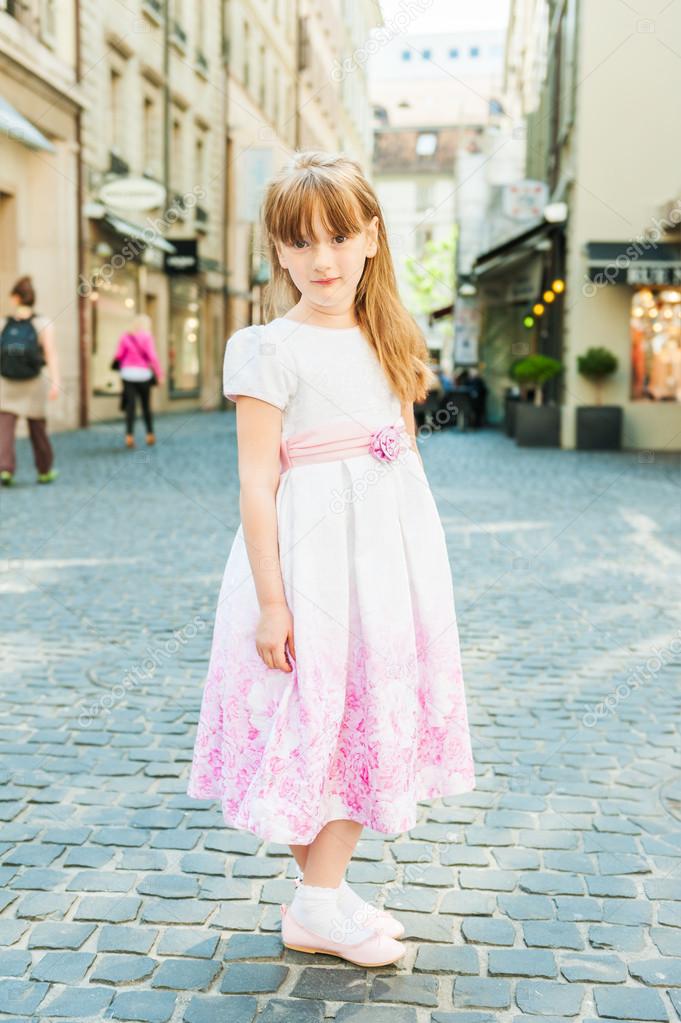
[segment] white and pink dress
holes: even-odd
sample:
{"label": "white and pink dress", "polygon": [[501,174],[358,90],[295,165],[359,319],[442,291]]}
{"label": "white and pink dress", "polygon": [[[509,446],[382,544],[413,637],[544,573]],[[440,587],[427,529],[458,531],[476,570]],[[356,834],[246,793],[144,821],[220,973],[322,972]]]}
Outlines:
{"label": "white and pink dress", "polygon": [[281,476],[276,498],[280,563],[286,599],[293,618],[295,654],[290,672],[266,667],[255,647],[255,634],[260,612],[241,524],[231,545],[220,592],[188,786],[190,797],[219,800],[226,823],[276,843],[309,844],[328,820],[353,819],[378,832],[400,834],[417,824],[417,802],[474,790],[475,778],[451,576],[444,533],[435,501],[418,456],[409,444],[400,407],[374,351],[360,328],[322,328],[283,318],[237,330],[226,345],[222,390],[232,401],[239,393],[260,398],[282,409]]}

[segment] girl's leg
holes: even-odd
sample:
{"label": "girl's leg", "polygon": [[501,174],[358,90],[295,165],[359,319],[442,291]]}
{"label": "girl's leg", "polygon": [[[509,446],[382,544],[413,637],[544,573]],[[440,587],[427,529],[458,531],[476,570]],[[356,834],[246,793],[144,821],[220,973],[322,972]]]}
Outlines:
{"label": "girl's leg", "polygon": [[290,845],[290,850],[301,872],[304,872],[306,862],[309,848],[309,845]]}
{"label": "girl's leg", "polygon": [[320,831],[314,840],[307,848],[307,855],[304,865],[304,885],[337,888],[343,879],[347,867],[363,829],[363,825],[355,821],[342,819],[328,822]]}

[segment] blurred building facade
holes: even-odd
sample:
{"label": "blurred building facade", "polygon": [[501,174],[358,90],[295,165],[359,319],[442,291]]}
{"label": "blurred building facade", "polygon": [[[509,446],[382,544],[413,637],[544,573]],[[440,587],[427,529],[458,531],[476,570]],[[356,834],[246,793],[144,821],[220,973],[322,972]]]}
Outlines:
{"label": "blurred building facade", "polygon": [[[79,114],[84,101],[77,74],[77,0],[65,0],[61,3],[26,0],[22,3],[0,2],[0,316],[10,313],[9,290],[20,275],[31,274],[36,288],[36,311],[53,319],[60,341],[62,394],[52,405],[55,426],[75,425],[78,420],[80,378],[79,363],[79,307],[75,289],[78,272]],[[26,424],[21,420],[18,433],[26,435]]]}
{"label": "blurred building facade", "polygon": [[117,340],[138,311],[149,314],[167,379],[154,392],[158,412],[223,406],[221,375],[225,339],[238,327],[262,318],[262,292],[269,275],[258,216],[264,182],[299,148],[348,151],[371,172],[372,130],[366,78],[368,33],[380,23],[379,7],[370,0],[335,0],[323,6],[311,0],[132,0],[123,5],[86,0],[0,2],[0,241],[0,313],[9,311],[7,290],[18,275],[31,272],[37,286],[39,311],[54,319],[63,380],[63,397],[50,406],[50,428],[63,429],[118,417],[119,380],[110,365]]}
{"label": "blurred building facade", "polygon": [[[618,358],[618,368],[603,386],[603,403],[623,408],[623,447],[633,450],[678,450],[681,445],[681,207],[678,170],[681,146],[664,110],[663,95],[681,86],[681,63],[664,41],[681,33],[681,10],[670,4],[651,22],[615,0],[593,5],[576,0],[513,0],[507,43],[504,105],[510,117],[504,129],[524,144],[522,173],[502,186],[506,199],[525,206],[528,217],[516,227],[502,216],[501,202],[488,213],[497,238],[476,259],[476,275],[484,309],[481,348],[485,361],[499,367],[492,402],[502,409],[501,383],[509,384],[508,370],[513,360],[536,350],[562,360],[565,372],[545,387],[547,398],[561,405],[561,445],[569,449],[576,445],[576,409],[596,402],[593,385],[578,373],[577,358],[591,347],[606,347]],[[551,300],[529,330],[522,323],[556,279],[565,281],[565,291]]]}

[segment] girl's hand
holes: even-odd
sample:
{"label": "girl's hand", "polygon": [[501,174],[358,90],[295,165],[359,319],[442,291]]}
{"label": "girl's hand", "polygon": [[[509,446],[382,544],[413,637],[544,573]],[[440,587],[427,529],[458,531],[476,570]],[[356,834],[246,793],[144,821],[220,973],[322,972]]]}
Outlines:
{"label": "girl's hand", "polygon": [[276,668],[289,672],[293,670],[286,656],[285,645],[287,641],[290,655],[295,661],[295,651],[293,633],[293,620],[289,607],[285,604],[268,605],[262,609],[256,632],[256,646],[259,655],[268,668]]}
{"label": "girl's hand", "polygon": [[53,383],[50,387],[48,393],[48,400],[54,400],[58,398],[60,392],[60,388],[59,384]]}

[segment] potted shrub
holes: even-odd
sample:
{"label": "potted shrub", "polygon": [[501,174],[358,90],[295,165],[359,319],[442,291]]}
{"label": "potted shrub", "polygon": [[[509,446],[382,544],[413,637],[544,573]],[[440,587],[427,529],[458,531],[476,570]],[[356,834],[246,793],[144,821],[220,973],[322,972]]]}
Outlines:
{"label": "potted shrub", "polygon": [[583,450],[617,450],[621,449],[622,423],[623,415],[621,406],[602,405],[602,390],[605,379],[616,371],[618,359],[611,351],[603,347],[591,347],[582,355],[578,356],[577,363],[578,372],[595,385],[596,404],[577,407],[577,448]]}
{"label": "potted shrub", "polygon": [[547,405],[543,404],[543,387],[546,382],[562,372],[563,366],[561,362],[546,355],[534,354],[521,360],[512,367],[513,376],[525,392],[528,387],[534,386],[534,402],[525,401],[518,403],[516,411],[516,440],[519,446],[560,446],[560,406],[555,404]]}

